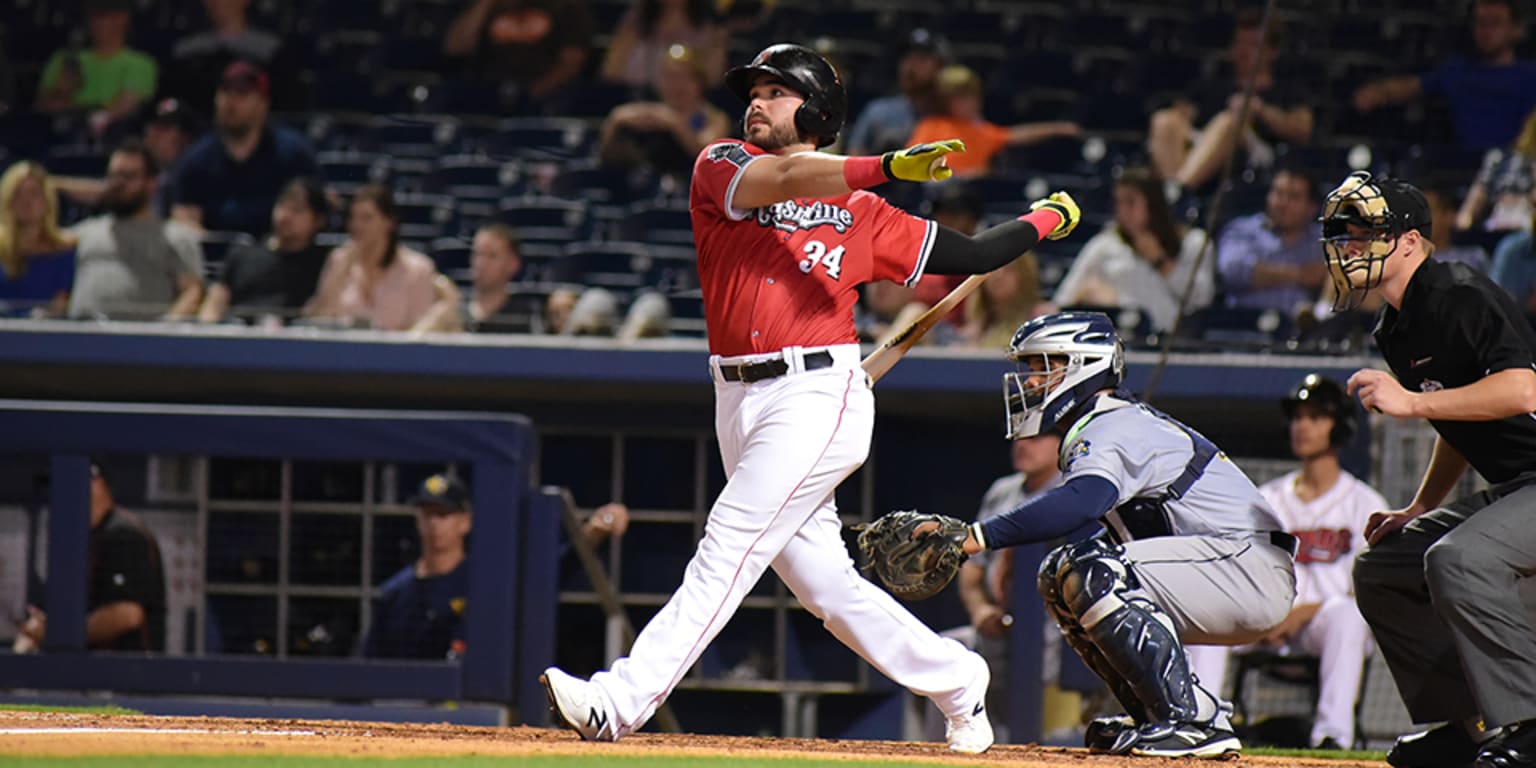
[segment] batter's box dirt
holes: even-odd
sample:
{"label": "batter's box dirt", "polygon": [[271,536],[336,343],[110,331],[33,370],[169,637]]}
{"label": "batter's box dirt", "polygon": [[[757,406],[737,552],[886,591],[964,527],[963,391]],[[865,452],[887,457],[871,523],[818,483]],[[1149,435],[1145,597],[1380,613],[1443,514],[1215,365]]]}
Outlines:
{"label": "batter's box dirt", "polygon": [[[1193,761],[1088,755],[1084,750],[1032,746],[998,745],[982,756],[959,756],[948,753],[942,744],[818,739],[784,739],[683,734],[636,734],[617,744],[581,742],[570,732],[528,727],[495,728],[426,724],[402,724],[301,720],[164,717],[59,713],[0,712],[0,754],[19,756],[71,756],[133,754],[237,754],[381,757],[574,755],[732,757],[810,757],[879,762],[895,760],[960,765],[1005,765],[1023,768],[1111,768],[1122,765],[1146,768],[1199,765]],[[1220,763],[1225,768],[1245,766],[1315,768],[1379,767],[1382,763],[1250,756]]]}

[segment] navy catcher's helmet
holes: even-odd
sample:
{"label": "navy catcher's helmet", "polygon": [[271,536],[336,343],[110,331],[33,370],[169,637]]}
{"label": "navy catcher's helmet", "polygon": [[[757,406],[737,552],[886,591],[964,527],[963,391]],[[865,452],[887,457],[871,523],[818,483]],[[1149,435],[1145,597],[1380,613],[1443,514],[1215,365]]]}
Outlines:
{"label": "navy catcher's helmet", "polygon": [[805,102],[796,112],[795,125],[803,134],[816,137],[818,147],[828,146],[834,142],[846,119],[847,103],[845,90],[835,70],[824,58],[811,49],[799,45],[783,43],[764,48],[748,65],[733,68],[726,73],[725,84],[742,102],[750,104],[750,90],[756,76],[766,74],[777,78],[804,96]]}
{"label": "navy catcher's helmet", "polygon": [[1338,448],[1349,443],[1354,436],[1357,428],[1357,410],[1353,401],[1339,384],[1331,379],[1313,373],[1306,376],[1296,386],[1292,387],[1281,401],[1282,409],[1288,419],[1293,418],[1298,407],[1304,403],[1314,406],[1331,416],[1334,423],[1329,435],[1331,447]]}
{"label": "navy catcher's helmet", "polygon": [[1014,335],[1007,356],[1019,366],[1017,371],[1004,374],[1004,392],[1007,417],[1006,437],[1015,440],[1036,436],[1057,428],[1066,429],[1096,391],[1117,387],[1123,379],[1124,353],[1114,325],[1108,316],[1094,312],[1065,312],[1036,318],[1022,325]]}

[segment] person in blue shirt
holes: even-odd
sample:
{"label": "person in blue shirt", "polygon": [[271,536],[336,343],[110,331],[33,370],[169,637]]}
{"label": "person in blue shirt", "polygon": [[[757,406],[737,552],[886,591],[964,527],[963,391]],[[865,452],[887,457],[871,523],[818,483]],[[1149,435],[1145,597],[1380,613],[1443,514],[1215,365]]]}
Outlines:
{"label": "person in blue shirt", "polygon": [[257,238],[266,235],[271,211],[283,187],[294,178],[320,174],[314,150],[301,134],[270,122],[271,90],[267,73],[254,64],[238,60],[226,68],[215,96],[215,130],[192,145],[180,159],[174,175],[175,187],[171,218],[200,230],[245,232]]}
{"label": "person in blue shirt", "polygon": [[1536,62],[1516,59],[1516,47],[1523,34],[1521,21],[1514,0],[1478,0],[1473,5],[1471,15],[1472,39],[1477,58],[1454,57],[1424,75],[1388,78],[1367,83],[1353,94],[1354,107],[1361,112],[1369,112],[1381,107],[1404,103],[1416,99],[1425,93],[1439,95],[1449,103],[1452,123],[1458,145],[1465,150],[1480,152],[1503,147],[1515,139],[1527,114],[1536,106]]}
{"label": "person in blue shirt", "polygon": [[[390,577],[380,586],[373,604],[372,619],[361,643],[361,655],[374,658],[457,659],[465,652],[465,618],[468,610],[469,578],[467,540],[473,525],[469,491],[453,474],[439,473],[427,477],[407,503],[415,508],[420,550],[418,559]],[[597,508],[582,526],[583,538],[594,547],[611,537],[622,536],[629,522],[628,507],[614,501]],[[561,558],[570,550],[568,544],[562,546]]]}
{"label": "person in blue shirt", "polygon": [[949,45],[943,38],[919,27],[910,34],[898,64],[898,79],[899,93],[875,99],[862,110],[849,131],[846,142],[849,154],[875,154],[905,147],[919,118],[938,110],[938,99],[934,84],[938,73],[950,59]]}
{"label": "person in blue shirt", "polygon": [[1316,221],[1320,200],[1317,186],[1311,175],[1299,168],[1282,168],[1273,175],[1263,211],[1234,219],[1224,227],[1217,241],[1217,267],[1224,288],[1227,306],[1277,310],[1293,318],[1318,300],[1326,280],[1325,265],[1316,257],[1322,229]]}
{"label": "person in blue shirt", "polygon": [[32,315],[63,316],[67,307],[75,270],[75,238],[58,227],[57,195],[46,169],[34,162],[20,161],[8,168],[0,179],[0,316]]}

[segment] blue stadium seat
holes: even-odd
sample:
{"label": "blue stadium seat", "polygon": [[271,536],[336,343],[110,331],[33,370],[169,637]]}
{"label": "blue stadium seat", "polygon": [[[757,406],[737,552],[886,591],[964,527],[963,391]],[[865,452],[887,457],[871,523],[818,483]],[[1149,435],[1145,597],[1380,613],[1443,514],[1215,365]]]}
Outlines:
{"label": "blue stadium seat", "polygon": [[1268,350],[1283,347],[1297,335],[1294,320],[1284,313],[1271,309],[1238,308],[1211,306],[1192,311],[1184,318],[1180,328],[1180,344],[1229,350],[1236,349]]}
{"label": "blue stadium seat", "polygon": [[537,196],[509,198],[502,200],[497,219],[517,230],[520,238],[526,243],[552,243],[563,244],[586,238],[589,233],[587,206],[579,202],[554,198]]}
{"label": "blue stadium seat", "polygon": [[642,174],[633,174],[625,170],[605,167],[590,162],[570,164],[561,169],[551,183],[550,193],[559,198],[585,200],[592,203],[624,205],[655,194],[657,188],[655,178]]}
{"label": "blue stadium seat", "polygon": [[379,116],[369,121],[361,138],[364,148],[398,157],[434,159],[458,151],[458,122],[454,117],[443,115],[396,115]]}
{"label": "blue stadium seat", "polygon": [[676,244],[692,247],[693,239],[690,214],[686,202],[679,201],[672,203],[640,203],[630,207],[628,212],[615,229],[615,233],[620,239],[657,244]]}
{"label": "blue stadium seat", "polygon": [[102,178],[106,175],[108,157],[105,153],[91,146],[69,145],[50,148],[43,164],[51,174],[61,176]]}
{"label": "blue stadium seat", "polygon": [[471,259],[471,244],[467,239],[460,237],[442,237],[432,241],[430,245],[430,253],[440,272],[447,274],[461,270],[469,270]]}
{"label": "blue stadium seat", "polygon": [[593,140],[593,132],[589,121],[570,118],[524,117],[506,119],[497,123],[493,133],[486,140],[488,152],[494,156],[533,159],[573,159],[589,156]]}
{"label": "blue stadium seat", "polygon": [[406,192],[395,194],[395,201],[398,211],[401,237],[430,241],[442,236],[457,234],[458,214],[451,197],[438,194]]}
{"label": "blue stadium seat", "polygon": [[204,275],[207,280],[216,281],[222,273],[223,266],[230,248],[237,245],[256,245],[256,239],[244,232],[224,231],[205,231],[200,239],[204,263]]}
{"label": "blue stadium seat", "polygon": [[654,258],[645,244],[625,242],[580,242],[566,246],[559,267],[556,271],[557,280],[631,292],[644,286],[646,275],[654,263]]}
{"label": "blue stadium seat", "polygon": [[316,158],[322,174],[328,182],[349,184],[384,183],[389,180],[391,173],[391,161],[389,156],[376,153],[325,151],[317,154]]}

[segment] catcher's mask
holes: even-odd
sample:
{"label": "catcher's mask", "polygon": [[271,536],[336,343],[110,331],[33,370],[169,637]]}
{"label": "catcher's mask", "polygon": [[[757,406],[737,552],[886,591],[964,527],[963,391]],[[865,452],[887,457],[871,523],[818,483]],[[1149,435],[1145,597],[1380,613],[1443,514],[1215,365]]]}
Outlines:
{"label": "catcher's mask", "polygon": [[1375,180],[1366,170],[1353,173],[1327,196],[1321,216],[1325,262],[1335,290],[1334,312],[1354,308],[1382,281],[1386,260],[1398,251],[1400,236],[1411,230],[1418,230],[1422,237],[1430,238],[1431,230],[1428,204],[1421,192],[1406,182],[1393,179]]}
{"label": "catcher's mask", "polygon": [[1124,352],[1112,321],[1105,314],[1086,312],[1064,312],[1033,319],[1019,328],[1009,345],[1008,358],[1018,364],[1018,370],[1004,374],[1003,383],[1006,414],[1006,436],[1013,440],[1033,437],[1070,424],[1072,418],[1098,390],[1116,387],[1123,378]]}
{"label": "catcher's mask", "polygon": [[825,147],[835,142],[847,116],[847,99],[844,87],[837,73],[828,61],[812,49],[783,42],[764,49],[747,65],[733,68],[725,74],[726,87],[744,103],[750,105],[752,84],[759,74],[773,76],[804,97],[804,103],[797,109],[794,120],[796,128],[804,135],[816,137],[818,147]]}

